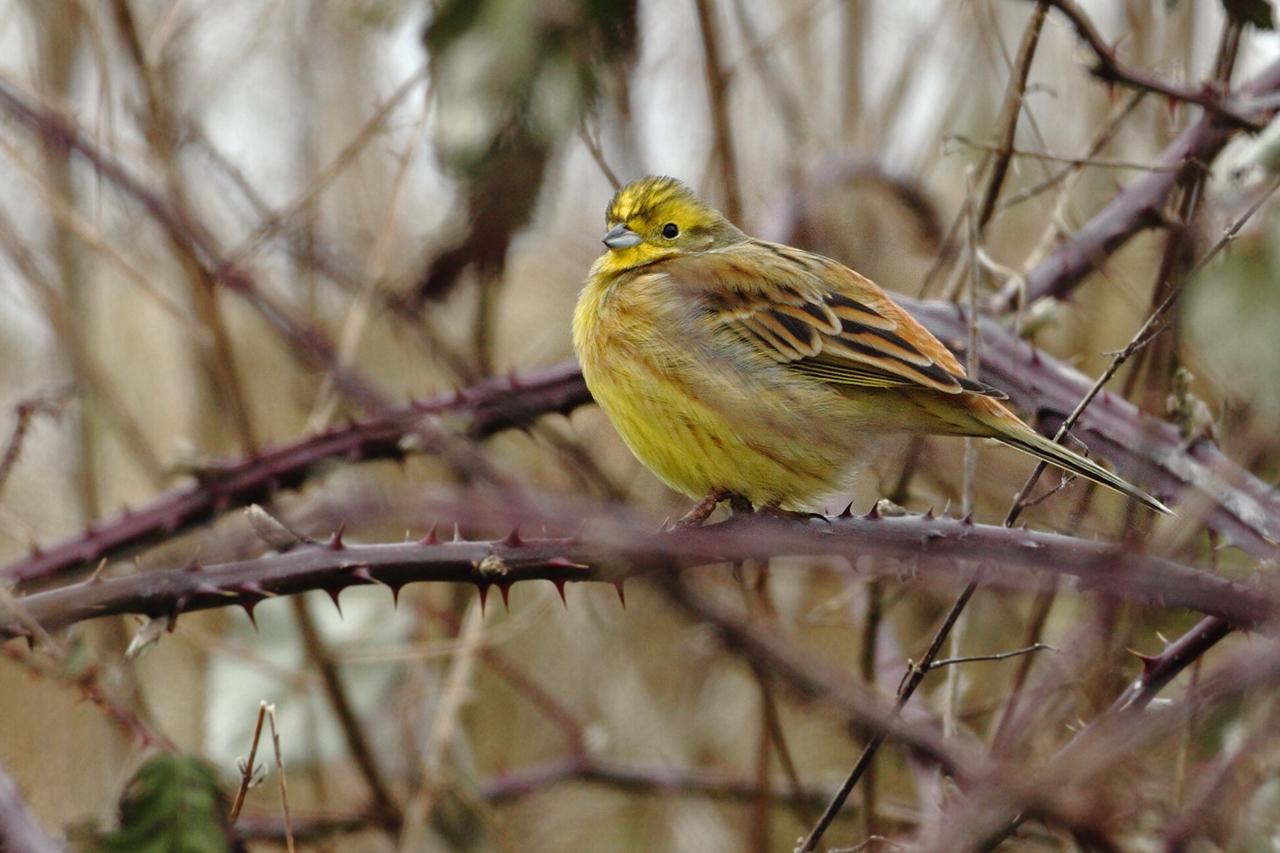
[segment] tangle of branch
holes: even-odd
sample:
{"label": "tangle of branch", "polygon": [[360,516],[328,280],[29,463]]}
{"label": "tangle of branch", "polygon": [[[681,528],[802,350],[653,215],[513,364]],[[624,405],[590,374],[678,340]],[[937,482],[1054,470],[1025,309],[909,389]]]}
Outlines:
{"label": "tangle of branch", "polygon": [[1173,100],[1196,104],[1218,123],[1255,132],[1266,127],[1266,117],[1244,113],[1223,94],[1205,85],[1194,87],[1178,84],[1164,77],[1130,67],[1120,61],[1115,52],[1106,42],[1083,10],[1072,0],[1035,0],[1040,4],[1054,8],[1065,16],[1079,37],[1095,56],[1095,63],[1091,71],[1100,80],[1164,96]]}
{"label": "tangle of branch", "polygon": [[[1156,164],[1163,168],[1133,180],[1082,227],[1028,273],[1023,287],[1015,283],[987,299],[983,309],[996,314],[1011,311],[1023,300],[1028,304],[1044,297],[1065,298],[1108,258],[1138,232],[1163,225],[1166,220],[1164,209],[1175,188],[1183,184],[1191,173],[1207,169],[1235,135],[1235,128],[1223,125],[1214,115],[1205,115],[1193,124],[1162,152]],[[1252,98],[1280,92],[1280,60],[1276,60],[1244,85],[1240,91]],[[1265,121],[1275,115],[1275,106],[1256,111],[1256,120]]]}
{"label": "tangle of branch", "polygon": [[505,429],[525,427],[536,417],[553,412],[566,413],[591,400],[575,364],[567,363],[521,377],[491,379],[459,392],[422,400],[232,461],[202,468],[192,483],[161,494],[140,508],[127,510],[47,549],[33,548],[28,555],[0,568],[0,579],[24,583],[46,580],[168,539],[180,531],[211,520],[230,509],[268,500],[280,490],[297,488],[316,473],[321,462],[336,459],[355,461],[402,458],[413,450],[430,450],[406,439],[414,435],[425,420],[449,413],[453,429],[471,438],[481,438]]}

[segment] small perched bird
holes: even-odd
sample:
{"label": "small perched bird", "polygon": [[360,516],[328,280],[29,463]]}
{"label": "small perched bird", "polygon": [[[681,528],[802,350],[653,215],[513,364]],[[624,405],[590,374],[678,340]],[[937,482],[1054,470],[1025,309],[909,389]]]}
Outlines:
{"label": "small perched bird", "polygon": [[647,177],[617,190],[606,211],[605,253],[593,264],[572,320],[574,345],[588,387],[632,452],[670,487],[701,501],[702,518],[722,499],[740,499],[762,508],[795,509],[844,487],[875,434],[900,432],[993,438],[1061,468],[1122,493],[1161,513],[1170,512],[1162,503],[1093,462],[1037,433],[1000,402],[1006,395],[967,376],[954,354],[875,284],[837,261],[794,248],[751,238],[673,177]]}

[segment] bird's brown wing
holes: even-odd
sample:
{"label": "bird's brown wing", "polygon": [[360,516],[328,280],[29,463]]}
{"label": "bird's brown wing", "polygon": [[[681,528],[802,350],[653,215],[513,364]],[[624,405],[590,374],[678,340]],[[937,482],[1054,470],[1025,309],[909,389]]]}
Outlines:
{"label": "bird's brown wing", "polygon": [[771,360],[785,364],[800,373],[831,383],[876,388],[925,388],[952,394],[972,393],[1003,398],[1000,391],[967,378],[960,363],[944,345],[870,280],[830,259],[785,246],[752,240],[727,248],[683,256],[663,262],[674,282],[688,289],[715,322],[751,344]]}

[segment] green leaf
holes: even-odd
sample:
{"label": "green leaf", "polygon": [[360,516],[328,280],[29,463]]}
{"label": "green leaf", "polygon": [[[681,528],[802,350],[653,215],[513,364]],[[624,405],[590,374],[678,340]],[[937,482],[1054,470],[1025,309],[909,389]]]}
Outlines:
{"label": "green leaf", "polygon": [[1274,30],[1275,26],[1272,11],[1269,0],[1222,0],[1223,7],[1229,17],[1264,30]]}
{"label": "green leaf", "polygon": [[132,778],[120,802],[120,828],[97,838],[96,850],[100,853],[228,853],[233,849],[226,798],[218,785],[214,771],[200,760],[190,757],[165,755],[149,760]]}

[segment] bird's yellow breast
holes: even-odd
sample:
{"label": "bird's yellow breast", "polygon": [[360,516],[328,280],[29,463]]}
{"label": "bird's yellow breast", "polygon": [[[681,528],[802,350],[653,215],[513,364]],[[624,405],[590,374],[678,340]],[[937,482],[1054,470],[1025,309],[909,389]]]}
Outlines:
{"label": "bird's yellow breast", "polygon": [[724,489],[748,498],[756,505],[793,505],[840,487],[848,464],[824,451],[831,443],[796,441],[812,423],[813,410],[831,393],[815,385],[810,396],[789,383],[794,396],[782,407],[770,407],[759,383],[768,373],[743,371],[739,360],[711,354],[715,347],[699,336],[697,317],[672,314],[681,303],[663,291],[672,285],[662,273],[637,273],[607,276],[594,269],[579,299],[573,322],[574,345],[589,389],[631,451],[666,484],[691,497],[700,498],[712,489]]}

